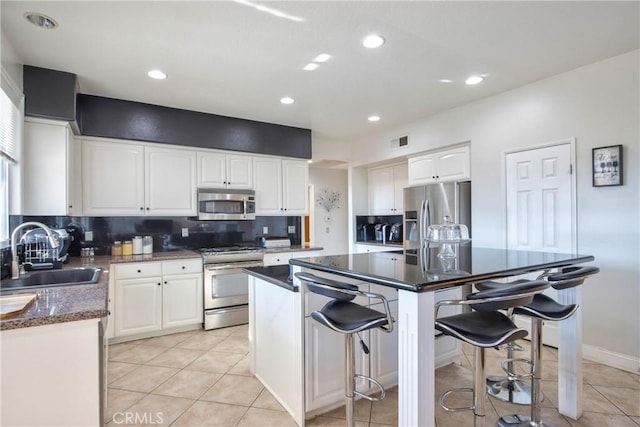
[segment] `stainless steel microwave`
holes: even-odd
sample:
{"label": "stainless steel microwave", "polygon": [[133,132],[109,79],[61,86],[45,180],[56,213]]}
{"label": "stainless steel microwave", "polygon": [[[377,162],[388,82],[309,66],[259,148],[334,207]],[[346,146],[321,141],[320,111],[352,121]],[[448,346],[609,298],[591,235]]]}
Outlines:
{"label": "stainless steel microwave", "polygon": [[251,190],[236,190],[205,188],[198,188],[198,219],[203,220],[251,220],[255,219],[255,191]]}

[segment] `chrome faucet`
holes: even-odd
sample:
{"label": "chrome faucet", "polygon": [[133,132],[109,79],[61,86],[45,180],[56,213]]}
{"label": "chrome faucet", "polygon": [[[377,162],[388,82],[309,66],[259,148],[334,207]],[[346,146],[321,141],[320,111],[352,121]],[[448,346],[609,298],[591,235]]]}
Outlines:
{"label": "chrome faucet", "polygon": [[17,251],[17,243],[19,231],[29,226],[38,227],[44,230],[47,234],[50,247],[54,249],[59,247],[59,242],[55,237],[53,231],[47,226],[39,222],[32,221],[21,224],[14,229],[11,236],[11,252],[12,256],[11,271],[12,279],[19,278],[20,272]]}

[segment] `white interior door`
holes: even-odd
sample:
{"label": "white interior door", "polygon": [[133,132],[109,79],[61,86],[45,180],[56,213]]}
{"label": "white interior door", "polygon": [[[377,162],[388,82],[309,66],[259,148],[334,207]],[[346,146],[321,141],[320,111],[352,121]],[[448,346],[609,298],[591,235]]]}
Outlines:
{"label": "white interior door", "polygon": [[[576,251],[575,214],[575,182],[572,172],[572,141],[564,141],[556,145],[510,153],[506,154],[506,165],[507,245],[509,249],[571,253]],[[557,334],[554,322],[547,322],[542,336],[545,344],[557,346]],[[519,318],[516,323],[525,325],[529,323],[527,318]],[[550,296],[555,298],[555,290],[547,291]]]}

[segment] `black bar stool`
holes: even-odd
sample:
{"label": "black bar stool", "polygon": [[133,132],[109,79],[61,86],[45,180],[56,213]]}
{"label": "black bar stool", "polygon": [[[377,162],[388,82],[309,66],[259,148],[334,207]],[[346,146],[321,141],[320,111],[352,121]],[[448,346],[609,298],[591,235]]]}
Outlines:
{"label": "black bar stool", "polygon": [[[453,300],[441,301],[436,304],[436,318],[441,305],[463,305],[470,306],[474,311],[436,319],[435,328],[444,334],[452,336],[474,346],[474,388],[452,389],[442,394],[440,400],[441,407],[448,411],[474,410],[474,426],[481,427],[485,424],[486,387],[485,382],[485,348],[495,347],[525,337],[527,333],[526,329],[519,328],[513,323],[509,316],[499,311],[505,309],[512,311],[515,307],[531,303],[535,295],[544,291],[550,285],[545,281],[529,281],[496,289],[482,291],[468,295],[465,300]],[[470,391],[474,394],[472,406],[452,408],[445,405],[445,399],[452,393],[457,391]]]}
{"label": "black bar stool", "polygon": [[[559,321],[566,319],[573,315],[578,308],[577,304],[562,305],[546,295],[540,294],[535,296],[530,304],[515,309],[514,314],[531,317],[531,374],[531,399],[530,416],[522,415],[509,415],[499,418],[498,427],[511,427],[515,426],[526,427],[551,427],[552,425],[541,421],[541,399],[542,393],[540,385],[541,375],[542,328],[544,320]],[[599,272],[599,267],[571,267],[563,269],[560,273],[544,274],[553,289],[560,290],[582,285],[585,279]],[[518,376],[510,371],[509,376]]]}
{"label": "black bar stool", "polygon": [[[354,399],[356,395],[371,401],[379,401],[385,397],[385,389],[380,383],[372,378],[354,373],[355,367],[354,344],[354,334],[370,329],[379,328],[387,332],[392,332],[394,320],[391,316],[388,302],[386,298],[379,294],[360,291],[357,286],[313,275],[309,273],[300,272],[295,274],[297,278],[306,283],[307,287],[310,291],[333,299],[326,304],[322,309],[311,313],[312,318],[327,327],[337,332],[345,334],[345,377],[346,419],[348,427],[352,427],[354,423]],[[355,389],[356,378],[362,379],[376,385],[380,390],[381,394],[379,398],[372,397],[360,392]],[[375,310],[350,302],[357,296],[362,296],[372,299],[378,299],[382,301],[386,313],[381,313]]]}

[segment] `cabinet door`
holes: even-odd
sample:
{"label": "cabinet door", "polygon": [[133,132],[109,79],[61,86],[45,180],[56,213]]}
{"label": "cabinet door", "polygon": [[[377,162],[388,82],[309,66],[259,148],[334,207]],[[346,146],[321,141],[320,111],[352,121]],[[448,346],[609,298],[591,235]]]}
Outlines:
{"label": "cabinet door", "polygon": [[[306,410],[310,411],[325,406],[344,401],[345,387],[345,352],[344,335],[331,330],[309,317],[305,317],[305,364]],[[368,357],[361,349],[356,335],[354,348],[356,361],[355,373],[368,375]],[[369,334],[366,330],[360,334],[368,346]],[[357,386],[360,391],[363,387],[363,381],[357,381]]]}
{"label": "cabinet door", "polygon": [[438,155],[438,179],[441,181],[450,181],[470,178],[469,159],[469,147],[461,147],[461,148],[448,151]]}
{"label": "cabinet door", "polygon": [[145,188],[146,202],[146,215],[177,215],[192,216],[197,214],[196,185],[196,152],[188,150],[157,148],[146,147],[146,184]]}
{"label": "cabinet door", "polygon": [[188,275],[165,276],[163,281],[162,298],[162,327],[165,328],[197,324],[203,322],[203,281],[201,273]]}
{"label": "cabinet door", "polygon": [[282,160],[283,184],[283,206],[285,215],[304,215],[308,213],[308,161]]}
{"label": "cabinet door", "polygon": [[239,189],[253,189],[253,165],[251,156],[233,155],[226,155],[226,179],[228,188]]}
{"label": "cabinet door", "polygon": [[436,181],[437,171],[437,157],[432,155],[419,156],[421,157],[410,158],[408,161],[408,184],[409,186],[432,183]]}
{"label": "cabinet door", "polygon": [[67,215],[70,196],[67,172],[73,164],[69,163],[70,149],[66,124],[53,122],[49,123],[25,121],[24,126],[23,170],[22,207],[21,214],[26,215]]}
{"label": "cabinet door", "polygon": [[395,199],[394,192],[394,174],[393,167],[371,169],[368,174],[369,200],[369,210],[371,214],[376,215],[394,214]]}
{"label": "cabinet door", "polygon": [[88,216],[131,215],[144,215],[144,151],[143,146],[134,144],[104,141],[83,140],[82,144],[83,208],[83,214]]}
{"label": "cabinet door", "polygon": [[151,277],[152,278],[116,280],[115,285],[115,336],[121,336],[160,330],[162,326],[162,294],[161,277]]}
{"label": "cabinet door", "polygon": [[214,188],[226,188],[226,155],[219,153],[213,153],[197,152],[198,182],[198,186]]}
{"label": "cabinet door", "polygon": [[282,214],[282,161],[278,159],[256,157],[253,160],[254,185],[256,202],[256,215],[278,215]]}
{"label": "cabinet door", "polygon": [[[370,350],[371,354],[370,362],[371,376],[380,382],[385,386],[392,386],[398,384],[398,334],[397,323],[391,333],[386,332],[378,328],[370,330],[371,340]],[[394,319],[398,319],[398,300],[389,302],[390,311]],[[382,304],[375,304],[370,307],[384,314],[384,309]]]}
{"label": "cabinet door", "polygon": [[401,164],[393,167],[394,185],[394,203],[393,210],[394,214],[403,214],[403,206],[404,188],[408,186],[408,168],[407,164]]}

